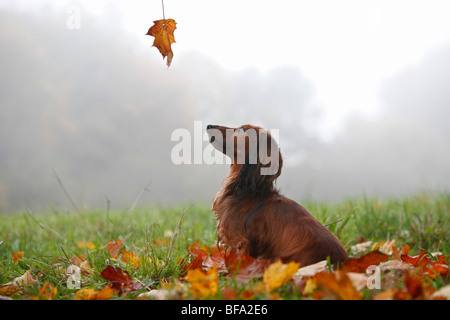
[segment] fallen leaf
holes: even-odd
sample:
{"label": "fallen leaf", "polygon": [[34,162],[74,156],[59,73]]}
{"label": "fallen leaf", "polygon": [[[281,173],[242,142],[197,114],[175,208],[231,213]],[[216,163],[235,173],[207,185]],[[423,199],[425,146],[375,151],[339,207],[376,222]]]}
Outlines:
{"label": "fallen leaf", "polygon": [[113,287],[109,284],[100,290],[97,290],[93,288],[84,288],[80,290],[78,290],[75,294],[75,300],[108,300],[117,292],[112,288]]}
{"label": "fallen leaf", "polygon": [[445,276],[448,272],[448,265],[443,254],[439,255],[436,260],[432,260],[425,251],[421,251],[420,255],[414,256],[409,256],[406,254],[401,254],[401,259],[403,262],[411,264],[416,267],[420,267],[423,271],[424,274],[434,279],[437,275]]}
{"label": "fallen leaf", "polygon": [[297,271],[299,269],[300,263],[294,262],[290,262],[287,264],[283,264],[280,260],[271,264],[265,271],[263,277],[263,282],[267,291],[269,292],[279,287],[285,283],[292,279],[292,277]]}
{"label": "fallen leaf", "polygon": [[367,268],[372,265],[379,265],[383,261],[387,260],[389,257],[389,255],[382,253],[378,250],[374,250],[365,255],[358,258],[349,258],[343,262],[341,268],[347,272],[366,273]]}
{"label": "fallen leaf", "polygon": [[102,277],[110,281],[111,287],[119,292],[119,296],[125,292],[135,291],[139,290],[142,286],[142,284],[138,282],[134,282],[127,271],[115,266],[108,265],[101,273]]}
{"label": "fallen leaf", "polygon": [[22,276],[18,277],[17,277],[12,281],[8,283],[6,283],[0,286],[0,295],[11,295],[15,293],[20,292],[22,288],[35,285],[37,282],[30,270],[28,270]]}
{"label": "fallen leaf", "polygon": [[93,243],[89,241],[83,242],[82,243],[81,241],[77,243],[78,248],[82,248],[80,249],[86,248],[92,250],[96,248],[95,244],[93,244]]}
{"label": "fallen leaf", "polygon": [[187,265],[183,259],[180,263],[181,267],[181,276],[184,276],[188,270],[193,269],[201,269],[206,270],[212,268],[214,265],[217,269],[217,273],[224,273],[228,272],[225,260],[225,253],[224,249],[216,246],[210,247],[204,245],[202,248],[199,244],[199,239],[189,245],[188,251],[193,258]]}
{"label": "fallen leaf", "polygon": [[318,273],[326,270],[327,266],[327,260],[324,260],[317,263],[303,267],[299,268],[293,277],[311,277]]}
{"label": "fallen leaf", "polygon": [[53,286],[50,282],[46,281],[40,289],[39,288],[37,299],[42,300],[53,300],[57,293],[57,288]]}
{"label": "fallen leaf", "polygon": [[250,281],[251,279],[258,278],[263,276],[265,270],[269,267],[270,263],[269,261],[256,259],[248,255],[243,255],[239,252],[235,250],[230,250],[225,253],[224,259],[226,267],[229,273],[229,276],[233,278],[238,284],[241,284]]}
{"label": "fallen leaf", "polygon": [[217,270],[214,265],[212,268],[206,271],[199,269],[188,270],[187,277],[187,282],[191,285],[190,292],[196,299],[203,299],[217,295],[218,287],[218,275]]}
{"label": "fallen leaf", "polygon": [[436,290],[429,285],[423,283],[421,277],[407,272],[404,283],[407,290],[412,299],[428,300],[435,291]]}
{"label": "fallen leaf", "polygon": [[24,253],[23,251],[19,251],[19,252],[12,253],[13,262],[16,263],[20,260],[22,260],[22,257]]}
{"label": "fallen leaf", "polygon": [[310,293],[312,292],[312,296],[317,299],[330,299],[334,300],[338,299],[343,300],[357,300],[362,299],[360,295],[354,287],[350,279],[344,271],[339,270],[332,273],[325,271],[319,273],[309,280],[307,280],[311,282],[309,285],[307,281],[306,289],[310,290],[303,293]]}
{"label": "fallen leaf", "polygon": [[435,299],[443,299],[450,300],[450,285],[448,285],[446,286],[441,288],[436,291],[432,294],[430,298]]}
{"label": "fallen leaf", "polygon": [[142,261],[143,260],[135,256],[135,254],[126,250],[122,250],[121,252],[120,250],[121,257],[121,261],[126,264],[128,264],[135,268],[139,268]]}
{"label": "fallen leaf", "polygon": [[123,246],[123,241],[121,240],[110,240],[106,246],[107,249],[112,258],[116,259],[119,257],[120,251],[120,250]]}
{"label": "fallen leaf", "polygon": [[153,44],[159,50],[163,57],[164,60],[167,56],[167,65],[169,68],[173,58],[173,54],[171,46],[175,41],[174,36],[174,32],[176,28],[176,24],[175,20],[171,19],[164,19],[160,20],[154,21],[154,25],[149,29],[146,35],[149,35],[155,37]]}

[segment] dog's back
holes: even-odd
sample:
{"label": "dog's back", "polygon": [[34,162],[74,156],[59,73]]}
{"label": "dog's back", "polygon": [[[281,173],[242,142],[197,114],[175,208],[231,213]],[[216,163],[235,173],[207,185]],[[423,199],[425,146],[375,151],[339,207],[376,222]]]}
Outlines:
{"label": "dog's back", "polygon": [[[254,257],[275,261],[280,259],[285,263],[292,261],[300,262],[302,266],[312,264],[326,259],[330,256],[331,263],[338,263],[347,259],[347,253],[337,238],[324,226],[320,223],[304,208],[294,201],[277,194],[258,203],[255,201],[253,205],[244,204],[236,206],[225,215],[219,218],[218,232],[219,236],[233,247]],[[219,206],[215,212],[220,215],[221,211]]]}

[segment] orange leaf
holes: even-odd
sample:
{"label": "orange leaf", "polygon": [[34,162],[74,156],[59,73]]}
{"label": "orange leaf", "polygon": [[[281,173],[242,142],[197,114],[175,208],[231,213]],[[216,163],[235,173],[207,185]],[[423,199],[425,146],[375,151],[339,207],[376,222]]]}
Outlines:
{"label": "orange leaf", "polygon": [[227,272],[225,260],[225,252],[220,250],[216,247],[209,247],[205,245],[204,247],[200,247],[198,240],[190,244],[188,249],[189,253],[195,258],[186,265],[183,265],[185,260],[181,261],[182,269],[181,276],[185,275],[188,270],[200,268],[201,269],[208,269],[214,266],[216,267],[218,272],[221,273]]}
{"label": "orange leaf", "polygon": [[39,289],[38,294],[38,298],[41,300],[53,300],[57,293],[57,288],[53,286],[50,282],[46,281],[43,286]]}
{"label": "orange leaf", "polygon": [[243,255],[235,250],[227,251],[224,257],[226,267],[231,276],[239,283],[249,282],[248,281],[253,278],[262,276],[264,272],[270,264],[270,262],[266,260],[259,260],[252,257],[248,255]]}
{"label": "orange leaf", "polygon": [[311,280],[314,284],[317,289],[318,290],[313,293],[313,297],[317,298],[332,299],[353,300],[357,300],[362,299],[360,295],[355,288],[354,288],[350,279],[345,272],[341,271],[337,271],[330,273],[326,271],[322,271],[314,276]]}
{"label": "orange leaf", "polygon": [[365,273],[368,267],[372,265],[379,265],[383,261],[387,260],[389,257],[389,255],[382,253],[378,250],[374,250],[365,255],[358,258],[349,258],[343,262],[342,267],[346,272],[350,272]]}
{"label": "orange leaf", "polygon": [[158,48],[164,59],[165,59],[167,55],[167,66],[169,67],[172,61],[173,53],[171,48],[171,44],[175,42],[174,36],[174,32],[176,28],[176,24],[175,20],[171,19],[163,19],[161,20],[154,21],[154,25],[149,29],[146,35],[149,35],[155,37],[153,44],[156,48]]}
{"label": "orange leaf", "polygon": [[123,245],[123,241],[121,240],[110,240],[106,246],[107,249],[112,258],[117,259],[119,255],[121,249]]}
{"label": "orange leaf", "polygon": [[22,260],[22,257],[24,253],[23,251],[19,251],[19,252],[12,253],[13,262],[16,263],[18,262],[16,261]]}
{"label": "orange leaf", "polygon": [[125,264],[129,264],[133,267],[135,268],[139,268],[140,267],[140,263],[142,260],[135,256],[135,254],[126,250],[123,250],[119,253],[121,253],[121,261],[125,263]]}
{"label": "orange leaf", "polygon": [[93,243],[89,241],[83,242],[82,243],[81,241],[77,243],[78,248],[82,248],[80,249],[86,248],[92,250],[96,248],[95,244],[93,244]]}
{"label": "orange leaf", "polygon": [[436,262],[430,259],[425,251],[421,251],[419,255],[410,257],[406,254],[401,254],[401,260],[404,262],[409,263],[416,267],[422,267],[423,273],[427,275],[432,278],[436,278],[436,273],[444,277],[448,272],[448,266],[445,260],[444,255],[440,255]]}
{"label": "orange leaf", "polygon": [[110,284],[107,284],[103,289],[99,290],[98,290],[91,288],[86,288],[79,290],[75,293],[75,300],[108,300],[116,293],[115,291]]}

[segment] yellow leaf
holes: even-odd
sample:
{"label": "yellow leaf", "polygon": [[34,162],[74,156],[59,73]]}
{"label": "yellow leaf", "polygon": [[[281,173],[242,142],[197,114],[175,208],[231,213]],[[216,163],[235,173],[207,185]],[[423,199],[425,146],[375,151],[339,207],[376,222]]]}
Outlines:
{"label": "yellow leaf", "polygon": [[140,262],[142,262],[142,260],[136,257],[133,252],[125,251],[127,250],[123,250],[119,253],[121,253],[121,261],[126,264],[130,264],[132,266],[136,268],[139,268],[140,266]]}
{"label": "yellow leaf", "polygon": [[263,277],[263,282],[267,291],[271,291],[279,287],[285,283],[292,279],[292,277],[297,271],[301,263],[291,262],[287,264],[283,264],[280,260],[276,262],[271,264],[265,271]]}
{"label": "yellow leaf", "polygon": [[216,295],[218,290],[218,275],[216,266],[214,266],[205,272],[200,269],[188,270],[187,277],[187,281],[191,286],[190,293],[197,299],[202,299]]}
{"label": "yellow leaf", "polygon": [[103,289],[99,290],[97,290],[93,288],[84,288],[80,290],[78,290],[75,294],[75,300],[109,300],[116,292],[108,283]]}
{"label": "yellow leaf", "polygon": [[87,242],[78,242],[77,247],[83,249],[81,248],[86,248],[92,250],[96,248],[95,244],[89,241],[85,241]]}
{"label": "yellow leaf", "polygon": [[169,67],[171,63],[173,57],[173,53],[171,48],[171,44],[175,42],[174,36],[174,32],[176,28],[176,24],[175,20],[171,19],[163,19],[161,20],[154,21],[154,25],[148,30],[147,35],[155,37],[153,44],[156,48],[158,48],[164,59],[165,59],[167,55],[167,66]]}

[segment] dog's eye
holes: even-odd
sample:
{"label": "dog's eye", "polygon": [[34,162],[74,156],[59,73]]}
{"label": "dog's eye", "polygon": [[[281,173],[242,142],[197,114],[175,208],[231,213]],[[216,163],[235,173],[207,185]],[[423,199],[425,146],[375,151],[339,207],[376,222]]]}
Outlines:
{"label": "dog's eye", "polygon": [[245,132],[245,127],[241,127],[237,129],[238,134],[239,133],[241,133]]}

